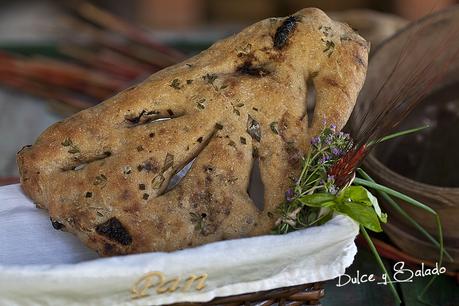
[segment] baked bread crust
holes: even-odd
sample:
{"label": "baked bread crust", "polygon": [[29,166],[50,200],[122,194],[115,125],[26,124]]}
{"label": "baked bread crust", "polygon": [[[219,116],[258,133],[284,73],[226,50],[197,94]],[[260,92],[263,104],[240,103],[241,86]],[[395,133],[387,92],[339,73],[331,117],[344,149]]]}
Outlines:
{"label": "baked bread crust", "polygon": [[[272,18],[261,21],[230,37],[216,43],[207,50],[192,58],[154,74],[142,83],[126,90],[98,105],[80,112],[48,128],[33,144],[22,149],[17,156],[23,189],[38,207],[48,209],[54,227],[74,233],[89,247],[106,256],[153,251],[171,251],[215,241],[270,233],[276,219],[276,208],[283,200],[285,191],[291,183],[290,178],[298,174],[301,158],[308,149],[310,137],[317,134],[325,125],[334,124],[340,129],[346,123],[364,80],[367,66],[368,43],[346,25],[332,21],[320,9],[308,8],[286,18]],[[263,210],[256,207],[247,192],[252,166],[258,158],[265,191]],[[312,123],[309,128],[306,107],[308,79],[314,84],[316,102]],[[173,189],[166,190],[170,178],[195,157],[190,172]]]}

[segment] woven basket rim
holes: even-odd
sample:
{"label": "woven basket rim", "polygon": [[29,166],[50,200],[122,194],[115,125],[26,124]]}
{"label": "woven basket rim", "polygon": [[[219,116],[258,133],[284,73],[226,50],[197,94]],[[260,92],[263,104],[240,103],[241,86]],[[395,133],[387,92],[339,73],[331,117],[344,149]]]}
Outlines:
{"label": "woven basket rim", "polygon": [[319,303],[320,299],[325,296],[325,291],[322,286],[322,283],[318,282],[278,288],[268,290],[255,292],[236,295],[223,297],[217,297],[210,301],[201,303],[187,302],[169,304],[169,306],[194,306],[200,305],[204,306],[211,305],[253,305],[250,303],[256,303],[256,305],[261,305],[265,306],[280,302],[294,302],[288,305],[314,305]]}

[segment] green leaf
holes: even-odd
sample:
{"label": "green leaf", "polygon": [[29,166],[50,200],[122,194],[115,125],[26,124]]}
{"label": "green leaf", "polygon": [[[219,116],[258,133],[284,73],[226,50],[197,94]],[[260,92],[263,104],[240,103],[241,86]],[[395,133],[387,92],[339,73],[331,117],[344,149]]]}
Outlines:
{"label": "green leaf", "polygon": [[378,232],[383,232],[377,215],[375,211],[372,207],[356,202],[342,202],[337,205],[337,211],[348,216],[357,222],[361,225],[373,231]]}
{"label": "green leaf", "polygon": [[361,186],[352,186],[345,188],[338,196],[339,200],[342,202],[350,202],[359,203],[368,206],[372,206],[372,204],[371,200],[368,195],[369,192],[364,188]]}
{"label": "green leaf", "polygon": [[332,206],[336,204],[335,202],[336,196],[333,195],[329,193],[315,193],[317,194],[306,195],[299,198],[298,199],[301,203],[307,206],[314,207],[328,207]]}
{"label": "green leaf", "polygon": [[380,207],[377,199],[371,192],[364,188],[366,191],[368,195],[369,200],[370,200],[375,211],[377,215],[381,222],[386,223],[387,223],[387,214],[383,213]]}
{"label": "green leaf", "polygon": [[326,202],[322,203],[322,206],[320,207],[325,208],[331,208],[336,205],[336,202],[334,201],[328,201],[330,202]]}
{"label": "green leaf", "polygon": [[374,209],[376,214],[381,221],[381,222],[386,223],[387,221],[387,215],[381,211],[377,198],[371,194],[372,193],[362,186],[350,186],[342,191],[339,196],[340,200],[345,202],[349,202],[358,203],[368,206],[372,206]]}

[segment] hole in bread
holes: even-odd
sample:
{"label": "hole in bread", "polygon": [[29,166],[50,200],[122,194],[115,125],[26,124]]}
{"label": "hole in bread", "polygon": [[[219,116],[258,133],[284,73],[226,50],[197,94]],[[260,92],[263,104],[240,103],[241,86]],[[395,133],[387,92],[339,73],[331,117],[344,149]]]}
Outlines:
{"label": "hole in bread", "polygon": [[104,151],[103,153],[95,156],[94,157],[86,158],[79,159],[78,162],[63,168],[61,169],[64,171],[71,171],[69,170],[78,171],[84,169],[87,165],[96,161],[102,160],[107,158],[111,156],[113,154],[109,151]]}
{"label": "hole in bread", "polygon": [[179,184],[183,178],[184,178],[191,168],[195,160],[195,158],[192,159],[192,160],[187,163],[186,164],[186,165],[176,172],[171,178],[165,191],[165,193],[169,192],[171,190]]}
{"label": "hole in bread", "polygon": [[250,179],[248,188],[248,192],[249,196],[252,200],[257,208],[260,210],[264,210],[264,185],[261,178],[260,167],[260,162],[257,156],[254,160],[250,176]]}
{"label": "hole in bread", "polygon": [[312,126],[313,117],[316,103],[316,92],[312,77],[308,79],[306,83],[307,87],[306,96],[306,111],[305,116],[307,116],[308,122],[308,127]]}
{"label": "hole in bread", "polygon": [[207,146],[218,130],[217,126],[210,135],[203,140],[205,141],[200,142],[197,151],[183,164],[176,168],[175,172],[170,178],[168,182],[167,186],[162,194],[161,192],[160,195],[164,194],[174,189],[185,177],[191,169],[194,162],[199,155]]}
{"label": "hole in bread", "polygon": [[125,116],[125,120],[129,127],[141,125],[155,122],[164,121],[176,118],[181,116],[183,114],[175,114],[172,110],[168,109],[167,111],[163,112],[158,111],[154,110],[151,111],[143,110],[138,114],[129,114]]}

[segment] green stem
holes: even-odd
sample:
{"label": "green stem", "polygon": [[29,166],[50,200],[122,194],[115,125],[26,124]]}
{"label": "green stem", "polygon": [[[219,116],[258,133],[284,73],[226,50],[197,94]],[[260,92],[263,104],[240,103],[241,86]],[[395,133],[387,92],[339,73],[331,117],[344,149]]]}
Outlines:
{"label": "green stem", "polygon": [[414,133],[419,131],[431,127],[428,125],[424,126],[423,126],[407,130],[399,132],[394,133],[378,139],[376,140],[370,141],[367,145],[367,147],[369,147],[376,144],[402,136]]}
{"label": "green stem", "polygon": [[[440,218],[438,214],[434,210],[418,201],[412,198],[394,190],[384,186],[359,178],[355,178],[354,183],[372,188],[386,193],[402,200],[409,204],[422,209],[431,213],[435,216],[435,219],[438,230],[438,238],[440,245],[439,265],[441,268],[443,261],[444,246],[442,228]],[[432,278],[423,290],[418,298],[421,300],[423,296],[427,291],[432,284],[435,279],[436,279],[437,275],[432,277]]]}
{"label": "green stem", "polygon": [[323,220],[331,219],[331,218],[333,214],[333,210],[330,210],[326,213],[325,213],[321,216],[309,224],[309,226],[311,226],[317,223],[320,225]]}
{"label": "green stem", "polygon": [[[309,150],[307,157],[306,161],[305,159],[305,165],[304,163],[303,168],[302,170],[299,178],[297,182],[297,186],[300,183],[306,171],[309,168],[309,165],[311,154]],[[308,166],[306,166],[307,164]]]}
{"label": "green stem", "polygon": [[318,170],[319,172],[320,168],[321,167],[317,167],[314,169],[315,170],[311,172],[307,178],[306,177],[305,183],[309,183],[307,182],[311,179],[313,175],[317,173]]}
{"label": "green stem", "polygon": [[314,186],[310,188],[301,194],[301,196],[310,194],[312,190],[313,191],[324,187],[323,185],[317,185],[319,186]]}
{"label": "green stem", "polygon": [[[401,207],[398,203],[396,203],[387,193],[377,190],[378,194],[402,216],[408,221],[421,233],[438,248],[440,248],[440,243],[431,235],[415,220],[404,210]],[[375,181],[362,169],[358,167],[357,171],[363,178],[374,183]],[[453,261],[452,257],[445,248],[444,254],[452,263]]]}
{"label": "green stem", "polygon": [[379,254],[370,237],[365,229],[361,224],[360,226],[360,230],[362,234],[367,242],[369,247],[375,258],[378,264],[386,275],[388,281],[387,283],[389,286],[396,300],[396,302],[399,306],[401,304],[401,300],[397,291],[383,262]]}
{"label": "green stem", "polygon": [[385,186],[369,181],[359,178],[355,178],[354,180],[354,184],[356,184],[379,190],[400,199],[414,206],[422,209],[434,215],[438,215],[437,214],[433,209],[426,205],[406,195]]}

